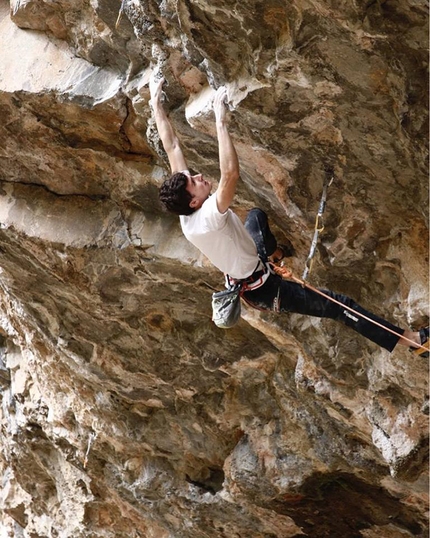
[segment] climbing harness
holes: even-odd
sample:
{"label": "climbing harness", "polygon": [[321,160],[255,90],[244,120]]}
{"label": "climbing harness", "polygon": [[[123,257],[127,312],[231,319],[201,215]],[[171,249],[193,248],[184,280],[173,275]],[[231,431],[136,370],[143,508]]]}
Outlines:
{"label": "climbing harness", "polygon": [[330,166],[326,166],[325,171],[325,178],[323,186],[323,190],[321,199],[318,211],[316,216],[314,234],[309,254],[305,264],[305,268],[302,277],[303,280],[306,280],[309,275],[311,271],[314,257],[319,235],[324,229],[323,214],[325,210],[327,194],[327,189],[332,183],[334,179],[334,169]]}
{"label": "climbing harness", "polygon": [[262,286],[265,283],[271,272],[271,268],[269,264],[259,260],[256,269],[250,277],[242,280],[237,280],[225,274],[225,279],[226,289],[212,294],[212,321],[220,328],[227,329],[236,325],[240,318],[241,308],[240,299],[245,291],[250,291]]}

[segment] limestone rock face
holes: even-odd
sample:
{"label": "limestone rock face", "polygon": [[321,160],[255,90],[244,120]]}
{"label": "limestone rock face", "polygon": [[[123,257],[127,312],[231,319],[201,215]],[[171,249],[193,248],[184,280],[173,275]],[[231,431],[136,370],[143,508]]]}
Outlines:
{"label": "limestone rock face", "polygon": [[240,160],[241,178],[234,210],[242,217],[255,205],[267,211],[279,242],[289,238],[297,251],[290,268],[300,277],[309,250],[327,164],[335,169],[310,282],[347,294],[371,310],[404,327],[418,328],[428,322],[427,3],[422,0],[355,2],[311,0],[269,1],[145,0],[0,0],[0,473],[0,537],[289,538],[403,538],[428,535],[428,362],[400,347],[390,354],[331,320],[256,312],[243,305],[243,319],[231,331],[218,330],[211,322],[211,292],[222,287],[222,276],[182,237],[177,218],[162,212],[156,190],[170,173],[149,106],[148,79],[153,68],[166,76],[165,103],[191,168],[218,182],[218,151],[211,101],[216,87],[227,85],[230,129]]}

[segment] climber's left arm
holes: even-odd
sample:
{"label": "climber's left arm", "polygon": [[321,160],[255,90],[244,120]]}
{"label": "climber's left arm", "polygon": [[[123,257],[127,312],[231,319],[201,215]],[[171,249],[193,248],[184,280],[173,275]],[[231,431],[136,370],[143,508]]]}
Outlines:
{"label": "climber's left arm", "polygon": [[216,194],[217,207],[221,213],[225,213],[233,201],[239,176],[239,164],[238,157],[227,127],[226,101],[227,93],[225,87],[220,87],[215,96],[213,107],[215,115],[219,154],[219,160],[221,176]]}

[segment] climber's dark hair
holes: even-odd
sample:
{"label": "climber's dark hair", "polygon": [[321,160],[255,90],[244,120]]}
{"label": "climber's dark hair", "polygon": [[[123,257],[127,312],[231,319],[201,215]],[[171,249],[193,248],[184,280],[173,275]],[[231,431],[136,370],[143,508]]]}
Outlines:
{"label": "climber's dark hair", "polygon": [[189,205],[192,199],[192,195],[186,190],[188,178],[183,172],[177,172],[171,176],[171,177],[164,181],[159,190],[159,197],[162,204],[168,211],[180,215],[190,215],[196,210]]}

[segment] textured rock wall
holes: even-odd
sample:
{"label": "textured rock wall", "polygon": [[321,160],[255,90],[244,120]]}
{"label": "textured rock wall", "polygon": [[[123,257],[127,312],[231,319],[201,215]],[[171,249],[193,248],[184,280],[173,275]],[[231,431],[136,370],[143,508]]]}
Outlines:
{"label": "textured rock wall", "polygon": [[0,410],[1,537],[256,538],[309,536],[315,538],[400,538],[428,535],[428,362],[399,349],[391,355],[334,322],[296,315],[280,316],[243,309],[243,320],[232,331],[218,331],[210,321],[210,296],[223,285],[221,276],[182,238],[176,218],[161,212],[156,191],[169,169],[153,123],[147,85],[151,69],[162,69],[167,81],[166,104],[190,166],[216,181],[219,175],[211,97],[221,83],[228,87],[232,136],[240,158],[241,178],[236,209],[241,216],[255,204],[268,211],[279,240],[290,238],[298,252],[290,265],[300,277],[307,256],[327,162],[336,169],[311,282],[343,292],[402,326],[418,327],[428,320],[428,119],[427,52],[428,5],[424,0],[344,1],[317,0],[218,2],[199,0],[74,0],[0,0]]}

